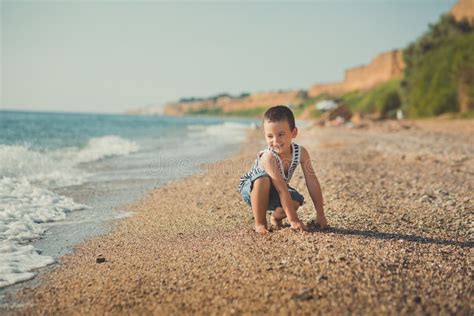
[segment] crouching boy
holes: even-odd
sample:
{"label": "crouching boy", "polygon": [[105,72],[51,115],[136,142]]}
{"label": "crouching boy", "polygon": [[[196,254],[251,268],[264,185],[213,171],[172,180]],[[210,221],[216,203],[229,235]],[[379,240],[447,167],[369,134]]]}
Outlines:
{"label": "crouching boy", "polygon": [[241,177],[239,188],[242,198],[251,206],[255,224],[255,232],[262,234],[268,233],[266,218],[266,210],[273,211],[270,222],[277,227],[282,227],[282,220],[287,217],[292,229],[306,230],[305,226],[298,217],[296,211],[302,204],[304,200],[303,196],[293,188],[289,186],[289,182],[298,165],[301,165],[305,179],[305,183],[316,210],[316,218],[314,222],[324,229],[327,227],[327,221],[324,214],[322,194],[319,182],[313,169],[308,151],[303,147],[293,142],[298,133],[293,113],[288,107],[281,105],[269,108],[264,114],[263,123],[264,136],[268,147],[259,153],[250,170]]}

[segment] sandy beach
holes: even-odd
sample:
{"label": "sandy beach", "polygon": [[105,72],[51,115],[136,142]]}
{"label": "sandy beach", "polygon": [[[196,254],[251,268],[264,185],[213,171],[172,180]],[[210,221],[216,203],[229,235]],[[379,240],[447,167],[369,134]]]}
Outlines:
{"label": "sandy beach", "polygon": [[[285,228],[261,237],[254,232],[248,206],[242,201],[237,191],[238,180],[264,145],[261,131],[252,131],[237,155],[225,161],[204,166],[201,174],[175,181],[151,192],[129,207],[134,216],[117,222],[111,234],[81,243],[72,254],[62,257],[55,269],[39,276],[39,287],[21,290],[15,299],[20,304],[2,312],[6,314],[32,315],[41,314],[73,315],[112,314],[168,315],[173,314],[334,314],[441,314],[472,315],[474,308],[473,292],[474,180],[473,120],[455,121],[425,121],[375,123],[361,129],[308,127],[300,131],[296,141],[309,150],[322,187],[330,229],[323,231],[313,227],[305,234]],[[298,215],[308,222],[315,214],[299,167],[291,182],[305,197],[306,201]]]}

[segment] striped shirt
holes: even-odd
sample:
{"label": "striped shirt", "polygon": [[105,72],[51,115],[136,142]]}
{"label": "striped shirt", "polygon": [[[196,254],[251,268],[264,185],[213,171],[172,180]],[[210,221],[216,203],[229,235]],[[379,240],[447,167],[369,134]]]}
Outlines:
{"label": "striped shirt", "polygon": [[287,173],[285,173],[283,163],[280,157],[276,152],[269,148],[268,148],[263,151],[259,152],[259,153],[250,170],[241,177],[239,185],[239,192],[246,180],[251,179],[257,174],[261,173],[265,171],[263,167],[260,163],[260,156],[267,151],[271,152],[277,160],[280,171],[284,180],[288,184],[293,174],[300,162],[300,145],[296,144],[297,143],[292,143],[292,160]]}

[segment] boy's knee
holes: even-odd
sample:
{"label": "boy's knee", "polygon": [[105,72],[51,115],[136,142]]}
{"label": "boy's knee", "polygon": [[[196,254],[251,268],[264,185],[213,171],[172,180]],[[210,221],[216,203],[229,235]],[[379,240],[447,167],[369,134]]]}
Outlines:
{"label": "boy's knee", "polygon": [[271,182],[270,178],[266,176],[262,176],[254,181],[253,185],[254,187],[265,188],[270,188]]}

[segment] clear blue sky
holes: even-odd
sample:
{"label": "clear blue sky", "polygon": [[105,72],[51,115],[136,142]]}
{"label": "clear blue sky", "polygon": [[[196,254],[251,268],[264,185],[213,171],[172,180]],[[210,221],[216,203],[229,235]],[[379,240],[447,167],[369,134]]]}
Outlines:
{"label": "clear blue sky", "polygon": [[314,83],[342,80],[345,69],[367,63],[380,52],[405,46],[428,29],[428,23],[435,23],[441,14],[448,11],[457,0],[366,0],[287,2],[166,3],[155,1],[21,1],[1,1],[1,109],[89,112],[122,112],[127,109],[153,104],[159,105],[183,97],[199,96],[203,97],[225,92],[234,94],[281,89],[306,89]]}

